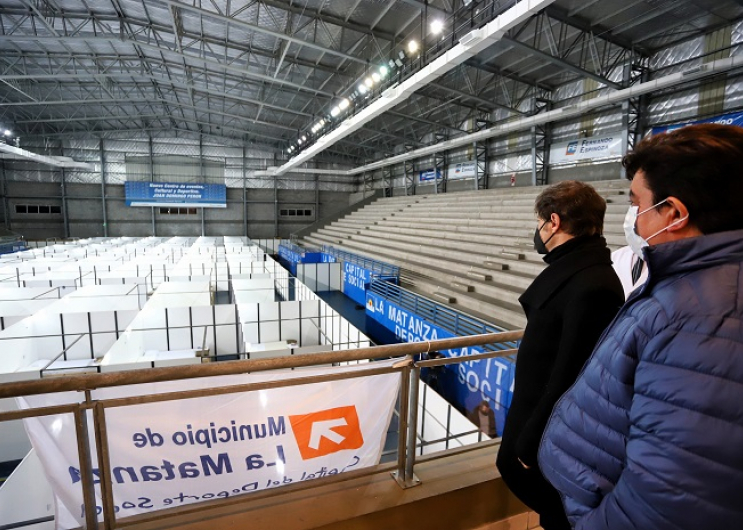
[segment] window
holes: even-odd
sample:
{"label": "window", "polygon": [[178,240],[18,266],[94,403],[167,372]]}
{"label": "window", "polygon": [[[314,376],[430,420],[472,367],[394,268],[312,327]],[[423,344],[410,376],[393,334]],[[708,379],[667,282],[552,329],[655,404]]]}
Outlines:
{"label": "window", "polygon": [[[294,219],[298,222],[303,221],[307,221],[311,220],[314,216],[314,209],[301,207],[296,207],[292,208],[281,208],[279,211],[279,219]],[[304,219],[297,219],[295,218],[300,217]]]}
{"label": "window", "polygon": [[161,207],[159,210],[160,214],[167,215],[197,215],[197,208],[190,208],[168,207]]}
{"label": "window", "polygon": [[61,214],[61,206],[47,205],[35,205],[15,204],[15,213],[22,214],[42,214],[46,215],[50,214],[54,214],[58,215]]}

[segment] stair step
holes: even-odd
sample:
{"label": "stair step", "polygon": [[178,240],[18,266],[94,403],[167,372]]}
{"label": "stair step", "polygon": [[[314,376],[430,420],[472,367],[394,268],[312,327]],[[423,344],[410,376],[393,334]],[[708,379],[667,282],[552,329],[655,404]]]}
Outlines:
{"label": "stair step", "polygon": [[508,271],[509,269],[509,265],[504,263],[489,261],[484,261],[482,265],[485,268],[501,271]]}
{"label": "stair step", "polygon": [[466,284],[462,282],[457,281],[453,281],[451,284],[453,287],[464,290],[466,292],[472,292],[474,291],[474,287],[472,285]]}
{"label": "stair step", "polygon": [[499,254],[503,257],[508,259],[519,260],[525,260],[525,254],[521,253],[510,252],[506,251],[503,251]]}
{"label": "stair step", "polygon": [[457,299],[451,296],[450,296],[443,293],[432,293],[431,297],[443,302],[448,303],[455,303]]}
{"label": "stair step", "polygon": [[480,281],[491,281],[492,279],[492,275],[488,274],[479,273],[474,271],[470,271],[465,274],[469,277]]}

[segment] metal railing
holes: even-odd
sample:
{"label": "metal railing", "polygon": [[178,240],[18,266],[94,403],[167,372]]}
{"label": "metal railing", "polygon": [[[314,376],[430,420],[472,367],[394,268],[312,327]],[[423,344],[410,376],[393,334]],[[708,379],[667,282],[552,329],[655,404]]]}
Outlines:
{"label": "metal railing", "polygon": [[[417,294],[389,282],[376,280],[371,282],[369,291],[382,297],[450,332],[457,335],[467,335],[504,332],[506,330],[495,325],[484,322]],[[513,348],[516,344],[509,344],[508,347]]]}
{"label": "metal railing", "polygon": [[[454,358],[433,359],[415,362],[414,356],[423,353],[479,345],[513,343],[522,337],[523,330],[430,341],[373,347],[350,350],[303,354],[286,357],[226,362],[89,375],[72,375],[65,377],[0,384],[0,398],[13,398],[33,395],[75,391],[84,393],[84,400],[79,403],[41,407],[0,413],[0,422],[61,414],[72,414],[74,418],[84,506],[85,526],[89,529],[102,527],[107,530],[124,527],[131,516],[119,521],[114,505],[112,471],[106,413],[107,409],[141,404],[327,382],[397,372],[401,378],[399,402],[399,432],[396,463],[374,466],[342,474],[347,478],[370,475],[394,468],[393,477],[403,489],[421,484],[415,475],[418,392],[421,369],[514,354],[514,349],[493,351]],[[400,361],[383,367],[371,365],[367,368],[350,372],[335,372],[330,368],[328,373],[287,379],[199,389],[98,400],[92,398],[91,390],[113,387],[266,371],[400,357]],[[88,442],[91,427],[94,437],[98,464],[103,520],[98,522],[92,455]],[[136,516],[138,522],[167,518],[167,510]],[[211,507],[240,502],[250,497],[241,496],[209,502]],[[283,488],[309,488],[318,483],[313,480],[309,483],[289,485]],[[447,456],[447,450],[428,457],[426,461]],[[340,479],[336,476],[320,479],[320,484]],[[482,447],[483,442],[456,451]],[[88,424],[88,411],[92,412],[92,425]],[[27,521],[9,526],[21,528]]]}
{"label": "metal railing", "polygon": [[375,277],[381,276],[394,278],[395,280],[399,280],[400,271],[400,267],[384,262],[376,260],[360,255],[338,249],[330,245],[322,245],[322,252],[333,256],[343,261],[349,262],[371,271]]}

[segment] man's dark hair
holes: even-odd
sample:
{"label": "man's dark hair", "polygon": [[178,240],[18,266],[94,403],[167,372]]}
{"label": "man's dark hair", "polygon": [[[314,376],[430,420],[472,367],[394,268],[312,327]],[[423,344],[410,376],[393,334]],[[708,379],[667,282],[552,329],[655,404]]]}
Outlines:
{"label": "man's dark hair", "polygon": [[740,202],[743,195],[743,178],[741,174],[743,166],[743,128],[725,125],[704,124],[683,127],[668,133],[660,134],[645,139],[638,144],[635,150],[625,156],[622,163],[626,170],[627,178],[631,181],[638,171],[642,170],[648,187],[653,193],[653,205],[671,196],[678,198],[688,209],[690,223],[706,234],[743,228]]}
{"label": "man's dark hair", "polygon": [[564,230],[569,234],[575,237],[590,235],[602,234],[606,202],[589,184],[577,181],[564,181],[548,187],[542,191],[535,201],[535,212],[540,219],[549,220],[552,213],[556,213],[559,217]]}

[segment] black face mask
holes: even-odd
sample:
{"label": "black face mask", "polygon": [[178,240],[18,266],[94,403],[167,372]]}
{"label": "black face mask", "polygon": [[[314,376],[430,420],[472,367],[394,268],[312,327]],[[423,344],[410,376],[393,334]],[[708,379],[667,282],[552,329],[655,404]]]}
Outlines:
{"label": "black face mask", "polygon": [[544,255],[549,252],[546,246],[546,243],[549,242],[554,235],[554,233],[550,236],[546,242],[541,239],[540,232],[541,230],[548,221],[545,221],[542,226],[535,229],[534,240],[534,248],[539,254]]}

